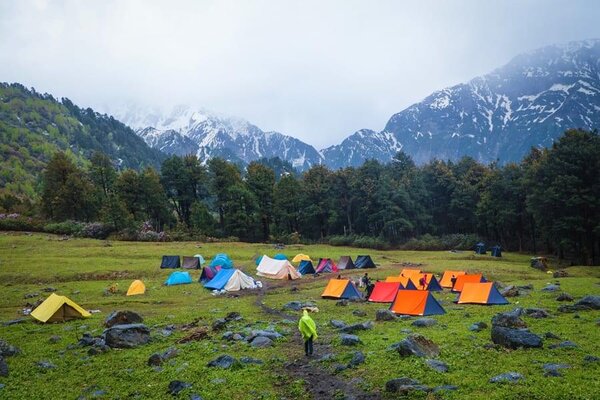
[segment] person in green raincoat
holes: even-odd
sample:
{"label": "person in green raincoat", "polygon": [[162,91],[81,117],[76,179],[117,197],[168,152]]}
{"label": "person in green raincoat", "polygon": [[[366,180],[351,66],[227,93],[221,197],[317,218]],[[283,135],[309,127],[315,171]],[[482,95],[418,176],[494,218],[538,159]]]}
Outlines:
{"label": "person in green raincoat", "polygon": [[300,319],[298,325],[299,330],[304,340],[305,353],[308,357],[313,354],[313,342],[317,337],[317,329],[314,320],[310,317],[307,309],[303,309],[303,315]]}

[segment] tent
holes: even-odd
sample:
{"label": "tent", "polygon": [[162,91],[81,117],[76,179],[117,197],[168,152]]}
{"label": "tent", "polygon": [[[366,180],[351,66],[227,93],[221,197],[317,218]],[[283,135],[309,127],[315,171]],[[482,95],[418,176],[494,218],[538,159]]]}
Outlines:
{"label": "tent", "polygon": [[177,271],[172,273],[171,274],[165,282],[165,285],[169,286],[192,283],[192,279],[188,271]]}
{"label": "tent", "polygon": [[295,279],[302,278],[300,274],[289,261],[285,260],[279,260],[273,259],[267,256],[268,255],[263,255],[261,260],[257,268],[257,273],[258,275],[273,279]]}
{"label": "tent", "polygon": [[391,303],[395,300],[396,294],[402,287],[401,282],[375,282],[373,290],[368,300],[368,301],[372,302]]}
{"label": "tent", "polygon": [[303,275],[314,274],[315,272],[314,266],[310,260],[304,260],[302,261],[301,261],[298,267],[298,272]]}
{"label": "tent", "polygon": [[375,264],[369,255],[358,255],[354,263],[355,267],[360,269],[365,268],[376,268]]}
{"label": "tent", "polygon": [[273,259],[278,260],[287,260],[287,256],[283,255],[285,254],[280,253],[276,254],[273,258]]}
{"label": "tent", "polygon": [[205,266],[202,271],[199,281],[200,282],[207,282],[214,278],[219,271],[221,270],[221,266],[212,267],[210,266]]}
{"label": "tent", "polygon": [[194,255],[194,257],[198,258],[200,266],[202,266],[205,262],[205,260],[202,255],[198,254]]}
{"label": "tent", "polygon": [[339,271],[336,264],[329,258],[320,258],[316,269],[316,273],[334,273]]}
{"label": "tent", "polygon": [[255,263],[258,266],[259,265],[261,260],[262,260],[262,255],[257,257],[256,256]]}
{"label": "tent", "polygon": [[452,288],[452,278],[453,276],[457,278],[461,275],[465,275],[467,273],[464,271],[451,270],[448,270],[444,271],[443,275],[439,283],[444,288]]}
{"label": "tent", "polygon": [[302,261],[311,261],[310,257],[309,256],[305,254],[299,253],[292,259],[292,262],[297,263],[301,262]]}
{"label": "tent", "polygon": [[233,268],[233,263],[229,256],[223,253],[219,253],[214,257],[209,265],[212,267],[221,266],[221,267],[226,269],[231,268]]}
{"label": "tent", "polygon": [[508,302],[500,293],[492,282],[488,282],[484,283],[465,283],[456,303],[463,304],[486,304],[491,305],[508,304]]}
{"label": "tent", "polygon": [[39,321],[44,323],[49,322],[62,322],[78,318],[82,318],[91,316],[90,313],[65,296],[63,296],[52,293],[48,298],[32,311],[30,315]]}
{"label": "tent", "polygon": [[160,268],[180,268],[180,260],[179,256],[171,256],[163,255],[162,260]]}
{"label": "tent", "polygon": [[215,290],[238,291],[244,289],[253,289],[257,288],[255,280],[238,269],[221,269],[215,277],[204,285],[205,288]]}
{"label": "tent", "polygon": [[445,310],[429,291],[409,290],[399,290],[390,308],[391,311],[397,314],[421,316],[445,314]]}
{"label": "tent", "polygon": [[399,283],[401,284],[401,288],[399,289],[417,290],[417,289],[415,285],[411,280],[409,277],[399,276],[390,276],[386,278],[385,282]]}
{"label": "tent", "polygon": [[474,249],[475,253],[480,254],[486,254],[486,250],[485,245],[483,242],[480,242],[476,244]]}
{"label": "tent", "polygon": [[[421,274],[415,274],[409,279],[413,282],[417,289],[421,290],[436,291],[441,291],[443,290],[439,283],[437,279],[433,274],[429,273],[425,273]],[[425,288],[422,288],[419,282],[421,277],[425,277],[426,284]]]}
{"label": "tent", "polygon": [[341,256],[337,265],[338,269],[355,269],[356,267],[351,257],[349,256]]}
{"label": "tent", "polygon": [[126,294],[128,296],[144,294],[146,289],[145,284],[140,280],[134,280],[129,287],[129,288]]}
{"label": "tent", "polygon": [[348,279],[330,279],[321,297],[325,298],[336,299],[344,299],[361,298],[362,296],[358,289],[356,287],[353,282]]}
{"label": "tent", "polygon": [[200,260],[196,257],[190,257],[184,256],[183,259],[182,267],[186,269],[199,269],[201,268],[200,264]]}
{"label": "tent", "polygon": [[496,257],[502,257],[502,253],[501,251],[502,249],[500,245],[496,245],[491,248],[491,256]]}
{"label": "tent", "polygon": [[479,283],[486,282],[485,278],[480,274],[464,274],[466,275],[461,275],[457,277],[456,283],[452,289],[453,292],[461,292],[463,287],[465,283]]}
{"label": "tent", "polygon": [[403,268],[400,275],[402,276],[411,278],[414,275],[419,275],[423,273],[423,271],[419,269]]}

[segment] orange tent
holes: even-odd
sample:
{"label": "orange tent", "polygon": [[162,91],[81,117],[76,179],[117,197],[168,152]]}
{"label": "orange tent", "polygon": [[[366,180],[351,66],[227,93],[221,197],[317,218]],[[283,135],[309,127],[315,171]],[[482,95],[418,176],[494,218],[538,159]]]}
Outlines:
{"label": "orange tent", "polygon": [[484,283],[465,283],[457,301],[460,304],[470,303],[475,304],[508,304],[508,302],[499,292],[492,282],[488,282]]}
{"label": "orange tent", "polygon": [[446,270],[443,275],[439,283],[444,288],[452,288],[452,282],[451,280],[453,276],[457,278],[461,275],[465,275],[467,273],[464,271],[460,271]]}
{"label": "orange tent", "polygon": [[457,277],[456,283],[452,289],[453,292],[461,292],[465,283],[477,283],[486,282],[485,278],[480,274],[464,274],[466,275],[461,275]]}
{"label": "orange tent", "polygon": [[348,279],[330,279],[325,289],[321,296],[325,298],[341,299],[358,298],[363,297],[354,284]]}
{"label": "orange tent", "polygon": [[385,282],[390,283],[400,283],[402,286],[401,290],[402,289],[411,289],[416,290],[416,288],[412,281],[411,281],[409,277],[404,276],[388,276],[385,281]]}
{"label": "orange tent", "polygon": [[400,276],[409,277],[409,278],[413,276],[414,275],[423,273],[423,271],[419,269],[416,269],[404,268],[401,272]]}
{"label": "orange tent", "polygon": [[438,301],[433,297],[432,293],[428,291],[410,290],[399,290],[390,308],[391,311],[397,314],[412,315],[428,315],[445,314],[445,311]]}
{"label": "orange tent", "polygon": [[[433,274],[429,273],[425,273],[421,274],[413,274],[410,278],[414,284],[416,288],[420,290],[437,291],[441,291],[443,290],[439,283]],[[420,281],[422,277],[425,277],[425,283],[426,281],[425,287],[421,287]]]}

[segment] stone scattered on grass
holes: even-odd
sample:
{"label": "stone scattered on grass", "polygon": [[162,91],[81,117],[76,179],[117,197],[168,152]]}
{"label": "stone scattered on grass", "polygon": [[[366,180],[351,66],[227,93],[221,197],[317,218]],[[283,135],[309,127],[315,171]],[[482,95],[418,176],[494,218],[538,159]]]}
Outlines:
{"label": "stone scattered on grass", "polygon": [[543,365],[544,372],[544,376],[551,377],[562,377],[562,373],[560,371],[561,369],[565,369],[570,368],[570,365],[566,364],[561,364],[549,363]]}
{"label": "stone scattered on grass", "polygon": [[388,309],[380,309],[376,311],[376,315],[375,320],[378,321],[393,321],[397,319],[397,317],[393,312]]}
{"label": "stone scattered on grass", "polygon": [[179,353],[178,349],[174,347],[169,347],[166,351],[161,354],[162,353],[155,353],[150,356],[148,360],[148,365],[151,366],[160,366],[163,362],[173,358],[177,356]]}
{"label": "stone scattered on grass", "polygon": [[331,353],[326,353],[316,360],[318,362],[323,362],[330,361],[334,359],[335,359],[335,354]]}
{"label": "stone scattered on grass", "polygon": [[433,393],[437,393],[441,391],[453,391],[458,390],[458,386],[452,385],[443,385],[435,387],[432,390]]}
{"label": "stone scattered on grass", "polygon": [[301,301],[292,301],[287,303],[282,307],[287,310],[298,311],[299,311],[306,307],[316,307],[316,303],[309,301],[299,302]]}
{"label": "stone scattered on grass", "polygon": [[527,348],[540,348],[543,344],[542,338],[535,334],[525,329],[515,329],[498,326],[492,326],[491,334],[491,338],[494,343],[510,349]]}
{"label": "stone scattered on grass", "polygon": [[528,308],[524,310],[524,314],[530,317],[535,318],[546,318],[550,316],[550,315],[545,309],[539,308]]}
{"label": "stone scattered on grass", "polygon": [[577,348],[578,346],[577,344],[569,340],[565,340],[567,341],[563,341],[557,344],[550,345],[549,348],[553,348],[551,349],[558,348]]}
{"label": "stone scattered on grass", "polygon": [[150,339],[150,330],[143,324],[128,324],[124,325],[115,325],[107,329],[103,333],[103,338],[106,345],[112,348],[131,348],[148,343]]}
{"label": "stone scattered on grass", "polygon": [[52,287],[46,287],[41,290],[44,292],[49,293],[56,292],[57,290],[56,288]]}
{"label": "stone scattered on grass", "polygon": [[261,348],[265,347],[269,347],[273,345],[273,339],[272,341],[269,337],[263,336],[256,336],[250,343],[251,346]]}
{"label": "stone scattered on grass", "polygon": [[560,285],[554,284],[549,284],[540,290],[550,292],[552,292],[560,290]]}
{"label": "stone scattered on grass", "polygon": [[385,385],[386,392],[398,393],[404,395],[414,391],[421,391],[426,392],[431,390],[426,386],[421,384],[416,380],[406,377],[400,377],[402,378],[397,378],[387,381]]}
{"label": "stone scattered on grass", "polygon": [[402,356],[432,357],[437,357],[440,353],[439,347],[434,342],[419,334],[411,334],[406,338],[394,345],[393,348]]}
{"label": "stone scattered on grass", "polygon": [[372,321],[366,321],[366,322],[351,324],[353,325],[348,325],[340,329],[342,332],[347,333],[352,333],[363,330],[369,330],[373,328],[374,324]]}
{"label": "stone scattered on grass", "polygon": [[116,325],[136,324],[140,324],[143,322],[143,318],[138,314],[132,311],[126,310],[122,311],[115,311],[110,314],[106,319],[104,323],[105,327],[109,328]]}
{"label": "stone scattered on grass", "polygon": [[447,364],[439,360],[432,359],[428,359],[424,361],[429,367],[438,372],[443,373],[444,373],[448,372],[449,368]]}
{"label": "stone scattered on grass", "polygon": [[492,326],[499,326],[509,328],[527,328],[527,324],[520,318],[523,312],[521,308],[517,308],[509,312],[501,313],[495,315],[492,319]]}
{"label": "stone scattered on grass", "polygon": [[489,326],[484,322],[475,322],[477,323],[473,323],[469,328],[470,331],[473,331],[478,332],[483,330],[487,328]]}
{"label": "stone scattered on grass", "polygon": [[348,306],[349,303],[348,300],[344,299],[342,299],[338,301],[334,304],[337,306]]}
{"label": "stone scattered on grass", "polygon": [[411,325],[417,327],[428,327],[433,326],[437,324],[436,320],[432,318],[422,317],[424,318],[419,318],[412,322]]}
{"label": "stone scattered on grass", "polygon": [[523,375],[519,373],[515,372],[508,372],[493,377],[490,379],[490,383],[515,383],[520,381],[524,379]]}
{"label": "stone scattered on grass", "polygon": [[21,351],[18,347],[17,347],[10,344],[4,340],[0,339],[0,356],[4,357],[8,357],[16,355],[22,352]]}
{"label": "stone scattered on grass", "polygon": [[44,370],[51,369],[55,369],[56,367],[57,366],[48,361],[40,361],[36,363],[36,365],[37,367]]}
{"label": "stone scattered on grass", "polygon": [[600,357],[599,357],[592,355],[586,355],[583,360],[588,363],[596,362],[600,361]]}
{"label": "stone scattered on grass", "polygon": [[357,335],[347,334],[344,333],[340,335],[341,344],[347,346],[354,346],[360,344],[361,342],[360,338]]}
{"label": "stone scattered on grass", "polygon": [[211,328],[212,328],[213,331],[217,331],[225,329],[227,322],[225,318],[219,318],[214,321]]}
{"label": "stone scattered on grass", "polygon": [[563,292],[555,299],[558,301],[574,301],[574,298],[570,294]]}
{"label": "stone scattered on grass", "polygon": [[174,380],[169,383],[168,388],[168,392],[166,393],[176,396],[181,392],[184,390],[192,387],[192,384],[182,381],[178,380]]}
{"label": "stone scattered on grass", "polygon": [[551,332],[546,332],[544,335],[545,338],[547,339],[551,339],[560,340],[561,338],[555,334]]}
{"label": "stone scattered on grass", "polygon": [[261,365],[265,363],[262,360],[250,357],[242,357],[238,360],[243,364],[254,364]]}
{"label": "stone scattered on grass", "polygon": [[2,323],[3,326],[10,326],[27,322],[28,320],[28,318],[17,318],[19,319],[10,320]]}
{"label": "stone scattered on grass", "polygon": [[7,377],[9,374],[9,368],[7,363],[4,358],[5,357],[0,356],[0,376],[5,377]]}
{"label": "stone scattered on grass", "polygon": [[238,363],[238,362],[234,357],[227,355],[221,355],[207,364],[208,367],[215,367],[224,369],[228,369],[232,367]]}
{"label": "stone scattered on grass", "polygon": [[330,325],[337,329],[341,329],[346,327],[348,325],[344,322],[339,320],[330,320]]}
{"label": "stone scattered on grass", "polygon": [[504,288],[500,291],[501,295],[505,297],[516,297],[520,295],[519,289],[515,286],[511,285]]}
{"label": "stone scattered on grass", "polygon": [[559,278],[568,277],[569,275],[567,271],[565,270],[557,270],[553,272],[553,277],[555,278]]}
{"label": "stone scattered on grass", "polygon": [[348,368],[353,368],[365,362],[365,358],[364,354],[360,351],[356,351],[355,353],[354,351],[352,358],[348,364]]}
{"label": "stone scattered on grass", "polygon": [[353,310],[352,314],[355,316],[363,317],[367,315],[368,314],[364,311],[362,310]]}
{"label": "stone scattered on grass", "polygon": [[600,309],[600,296],[590,295],[588,295],[583,298],[574,304],[577,306],[584,307],[586,307],[596,310]]}
{"label": "stone scattered on grass", "polygon": [[57,343],[62,340],[61,336],[57,335],[52,335],[48,340],[48,342],[53,344]]}

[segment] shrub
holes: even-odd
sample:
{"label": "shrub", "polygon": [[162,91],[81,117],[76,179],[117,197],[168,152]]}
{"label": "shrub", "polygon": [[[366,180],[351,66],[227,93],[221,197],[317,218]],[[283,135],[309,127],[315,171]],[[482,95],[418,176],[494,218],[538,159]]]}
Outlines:
{"label": "shrub", "polygon": [[385,239],[378,237],[361,236],[355,239],[352,245],[355,247],[359,247],[366,248],[382,250],[389,249],[391,245]]}
{"label": "shrub", "polygon": [[49,223],[44,226],[44,231],[50,233],[68,235],[78,235],[84,227],[84,224],[80,222],[70,220],[68,221],[53,223]]}
{"label": "shrub", "polygon": [[428,233],[417,238],[413,238],[409,240],[401,246],[401,249],[406,250],[471,250],[479,238],[473,234],[454,234],[439,236],[433,236]]}
{"label": "shrub", "polygon": [[352,246],[357,237],[356,235],[333,235],[328,238],[328,243],[333,246]]}
{"label": "shrub", "polygon": [[112,229],[109,225],[98,222],[94,222],[92,223],[87,223],[83,225],[77,236],[86,238],[99,239],[106,239],[112,231]]}
{"label": "shrub", "polygon": [[32,218],[13,213],[14,214],[0,214],[0,230],[7,231],[42,231],[43,227],[41,222]]}

